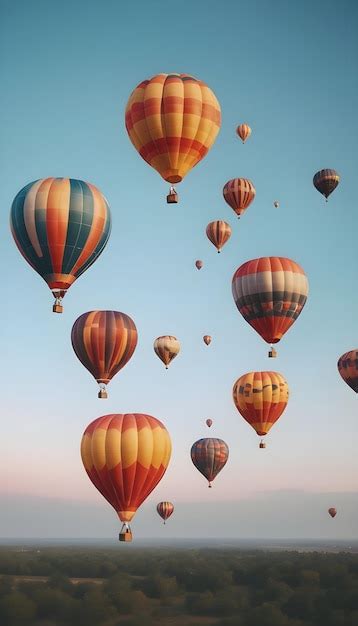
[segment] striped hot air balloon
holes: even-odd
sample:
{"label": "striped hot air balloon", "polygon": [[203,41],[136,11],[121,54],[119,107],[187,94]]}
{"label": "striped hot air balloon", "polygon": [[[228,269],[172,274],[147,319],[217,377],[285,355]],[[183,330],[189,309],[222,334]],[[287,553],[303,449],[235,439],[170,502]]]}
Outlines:
{"label": "striped hot air balloon", "polygon": [[313,184],[320,193],[325,196],[327,202],[330,194],[335,190],[338,185],[340,181],[340,175],[333,169],[323,169],[315,173],[313,180]]}
{"label": "striped hot air balloon", "polygon": [[139,507],[155,488],[163,476],[168,466],[171,455],[171,442],[169,434],[164,425],[157,418],[144,414],[110,414],[98,418],[88,425],[82,437],[81,448],[81,455],[83,464],[88,475],[93,484],[114,509],[123,524],[119,537],[120,541],[131,541],[132,536],[129,524]]}
{"label": "striped hot air balloon", "polygon": [[[172,185],[181,182],[188,172],[204,158],[213,144],[219,131],[221,123],[221,112],[219,103],[214,93],[204,82],[186,74],[162,73],[140,83],[130,95],[125,112],[125,124],[130,139],[140,156],[160,174],[162,178]],[[171,203],[179,201],[175,188],[171,186],[167,201]]]}
{"label": "striped hot air balloon", "polygon": [[126,314],[115,311],[91,311],[81,315],[75,322],[72,328],[71,339],[73,348],[77,357],[97,381],[100,386],[98,398],[107,398],[106,385],[128,362],[132,356],[137,344],[137,329],[132,319]]}
{"label": "striped hot air balloon", "polygon": [[[289,395],[289,390],[287,382],[282,375],[276,372],[268,371],[257,371],[255,372],[250,372],[240,377],[235,383],[233,389],[233,398],[236,408],[243,417],[252,427],[260,437],[265,436],[280,417],[287,406]],[[266,444],[261,441],[260,448],[264,448]]]}
{"label": "striped hot air balloon", "polygon": [[208,238],[211,242],[216,248],[219,254],[221,249],[229,239],[231,235],[232,231],[230,225],[226,222],[222,220],[216,220],[208,224],[206,228],[206,234]]}
{"label": "striped hot air balloon", "polygon": [[265,341],[271,344],[270,356],[276,356],[276,351],[272,348],[272,344],[279,342],[284,335],[299,316],[306,302],[308,294],[308,280],[301,266],[289,259],[281,257],[263,257],[246,262],[236,270],[232,280],[232,290],[235,303],[239,311],[244,318],[260,335]]}
{"label": "striped hot air balloon", "polygon": [[244,143],[250,136],[252,132],[250,126],[244,123],[242,124],[241,124],[237,127],[236,132],[239,137],[242,141]]}
{"label": "striped hot air balloon", "polygon": [[337,366],[340,374],[342,378],[350,388],[358,394],[358,349],[354,349],[344,354],[339,358]]}
{"label": "striped hot air balloon", "polygon": [[223,196],[228,205],[232,208],[239,218],[254,200],[256,193],[255,187],[250,180],[242,178],[236,178],[228,181],[223,188]]}
{"label": "striped hot air balloon", "polygon": [[164,521],[162,522],[165,524],[167,519],[171,516],[174,511],[174,506],[171,502],[167,501],[163,501],[159,503],[158,503],[156,508],[159,515]]}
{"label": "striped hot air balloon", "polygon": [[165,365],[166,369],[168,369],[169,365],[173,359],[177,356],[180,350],[180,344],[176,337],[172,336],[160,336],[155,340],[154,345],[154,350],[157,355]]}
{"label": "striped hot air balloon", "polygon": [[203,476],[208,480],[209,484],[208,486],[211,487],[211,483],[226,464],[229,454],[229,449],[227,445],[223,440],[215,438],[204,438],[197,441],[192,445],[191,452],[191,458],[194,465]]}
{"label": "striped hot air balloon", "polygon": [[61,300],[78,277],[93,264],[106,246],[111,231],[111,218],[108,204],[101,192],[93,185],[80,180],[65,178],[46,178],[27,184],[16,196],[12,204],[10,221],[11,229],[16,245],[25,259],[46,282],[56,299],[53,309],[57,314],[62,312]]}

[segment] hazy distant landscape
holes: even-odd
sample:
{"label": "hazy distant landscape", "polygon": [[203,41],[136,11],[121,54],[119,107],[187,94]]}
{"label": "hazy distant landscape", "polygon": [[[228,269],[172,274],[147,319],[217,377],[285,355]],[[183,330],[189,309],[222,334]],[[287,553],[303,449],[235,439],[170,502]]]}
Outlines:
{"label": "hazy distant landscape", "polygon": [[202,542],[207,546],[199,547],[198,541],[174,542],[182,548],[158,545],[146,548],[143,541],[137,546],[100,545],[75,543],[63,545],[32,541],[0,546],[0,626],[80,626],[146,626],[155,624],[159,626],[211,624],[225,626],[357,626],[358,619],[358,542],[344,548],[337,542],[297,542],[295,549],[285,550],[282,542],[271,542],[265,551],[246,542],[247,547],[235,548],[235,540],[229,548],[217,547],[221,540]]}

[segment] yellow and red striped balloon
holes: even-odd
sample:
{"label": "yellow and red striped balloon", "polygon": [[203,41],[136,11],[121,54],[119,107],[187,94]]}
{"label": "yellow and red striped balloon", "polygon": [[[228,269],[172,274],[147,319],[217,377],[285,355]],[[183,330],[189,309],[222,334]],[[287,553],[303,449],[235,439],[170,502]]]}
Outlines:
{"label": "yellow and red striped balloon", "polygon": [[258,435],[262,437],[268,433],[271,428],[280,417],[287,406],[289,395],[289,390],[288,385],[284,377],[277,372],[267,371],[257,371],[255,372],[250,372],[240,377],[235,383],[233,389],[233,398],[236,408],[242,416],[254,429]]}
{"label": "yellow and red striped balloon", "polygon": [[246,262],[236,270],[232,280],[232,291],[235,303],[239,311],[244,318],[260,335],[265,341],[271,344],[279,342],[283,336],[293,324],[300,314],[306,302],[308,294],[308,281],[303,269],[299,264],[289,259],[281,257],[262,257]]}
{"label": "yellow and red striped balloon", "polygon": [[252,132],[250,126],[244,123],[242,124],[241,124],[237,127],[236,132],[239,137],[242,141],[244,143],[250,136]]}
{"label": "yellow and red striped balloon", "polygon": [[358,349],[354,349],[344,354],[339,358],[337,366],[340,374],[342,378],[350,388],[358,394]]}
{"label": "yellow and red striped balloon", "polygon": [[160,174],[162,178],[172,184],[179,183],[193,167],[203,159],[213,144],[219,131],[221,123],[221,112],[219,103],[214,93],[204,82],[186,74],[166,74],[162,73],[140,83],[130,95],[125,112],[125,124],[130,139],[140,156]]}
{"label": "yellow and red striped balloon", "polygon": [[174,510],[174,506],[171,502],[167,501],[163,501],[157,504],[157,511],[160,517],[164,520],[164,524],[165,524],[167,519],[173,514]]}
{"label": "yellow and red striped balloon", "polygon": [[236,178],[228,181],[223,188],[223,195],[225,200],[238,216],[239,219],[255,198],[256,192],[254,185],[249,179],[240,178]]}
{"label": "yellow and red striped balloon", "polygon": [[171,455],[171,442],[169,434],[164,425],[156,418],[145,414],[110,414],[98,418],[88,425],[83,435],[81,445],[81,455],[83,464],[90,479],[96,488],[115,510],[120,520],[127,525],[131,521],[139,507],[158,484],[167,469]]}
{"label": "yellow and red striped balloon", "polygon": [[155,340],[154,345],[154,350],[157,355],[165,365],[166,369],[168,369],[169,365],[173,359],[177,356],[180,350],[180,344],[176,337],[172,336],[160,336]]}
{"label": "yellow and red striped balloon", "polygon": [[211,242],[216,248],[219,254],[222,248],[230,237],[232,232],[230,225],[226,222],[222,220],[216,220],[208,224],[206,228],[206,234],[208,238]]}
{"label": "yellow and red striped balloon", "polygon": [[16,245],[25,259],[31,266],[46,282],[56,298],[55,312],[62,312],[60,301],[77,278],[96,261],[106,245],[110,234],[111,226],[111,217],[108,204],[101,192],[93,185],[80,180],[65,178],[46,178],[29,183],[17,195],[12,204],[10,221],[11,229]]}
{"label": "yellow and red striped balloon", "polygon": [[[138,338],[136,326],[131,318],[126,314],[116,311],[91,311],[81,315],[75,322],[72,328],[71,336],[72,346],[77,357],[95,379],[102,388],[128,363],[136,348]],[[99,397],[106,397],[106,393],[99,392]]]}

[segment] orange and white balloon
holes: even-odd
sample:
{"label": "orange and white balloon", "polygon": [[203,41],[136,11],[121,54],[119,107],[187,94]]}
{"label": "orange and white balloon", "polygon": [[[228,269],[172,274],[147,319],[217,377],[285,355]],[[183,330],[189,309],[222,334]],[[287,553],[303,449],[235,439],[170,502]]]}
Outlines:
{"label": "orange and white balloon", "polygon": [[168,336],[161,336],[156,339],[154,343],[154,350],[157,355],[165,365],[166,369],[168,369],[169,365],[173,359],[177,356],[180,350],[180,344],[176,337],[167,335]]}

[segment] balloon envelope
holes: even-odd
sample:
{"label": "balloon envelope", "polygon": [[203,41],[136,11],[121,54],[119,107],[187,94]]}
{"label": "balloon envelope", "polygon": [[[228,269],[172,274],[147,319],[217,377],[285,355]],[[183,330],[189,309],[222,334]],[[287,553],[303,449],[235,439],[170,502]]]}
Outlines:
{"label": "balloon envelope", "polygon": [[163,73],[141,82],[130,95],[125,112],[125,124],[130,139],[140,156],[160,174],[162,178],[170,183],[179,183],[189,171],[203,159],[213,144],[220,129],[221,121],[221,112],[219,103],[214,93],[204,82],[187,74]]}
{"label": "balloon envelope", "polygon": [[163,501],[157,504],[157,511],[160,516],[164,521],[165,522],[172,514],[174,510],[174,506],[171,502],[167,501]]}
{"label": "balloon envelope", "polygon": [[238,126],[236,130],[237,135],[239,136],[243,143],[250,137],[252,131],[251,130],[250,126],[244,123]]}
{"label": "balloon envelope", "polygon": [[195,265],[198,270],[200,270],[203,266],[203,262],[200,260],[196,260]]}
{"label": "balloon envelope", "polygon": [[209,418],[206,421],[206,425],[210,428],[212,426],[213,422],[213,420]]}
{"label": "balloon envelope", "polygon": [[243,417],[254,429],[259,436],[263,436],[267,434],[273,425],[280,417],[287,406],[289,395],[289,390],[288,385],[284,377],[280,373],[269,371],[257,371],[245,374],[236,381],[233,388],[233,399],[237,409]]}
{"label": "balloon envelope", "polygon": [[207,335],[204,335],[203,340],[206,345],[209,345],[210,344],[212,340],[211,336]]}
{"label": "balloon envelope", "polygon": [[204,438],[197,441],[192,445],[191,452],[191,458],[193,463],[200,473],[208,480],[209,484],[212,482],[225,465],[228,459],[229,453],[229,449],[227,445],[223,440],[215,438]]}
{"label": "balloon envelope", "polygon": [[111,228],[111,219],[109,207],[105,198],[95,186],[80,180],[65,178],[46,178],[29,183],[18,193],[12,204],[10,221],[11,229],[16,245],[25,259],[45,281],[56,297],[62,297],[79,276],[94,263],[107,244]]}
{"label": "balloon envelope", "polygon": [[355,393],[358,393],[358,349],[354,349],[342,355],[339,359],[337,364],[340,375],[347,385],[351,387]]}
{"label": "balloon envelope", "polygon": [[132,356],[137,344],[137,329],[132,319],[126,314],[116,311],[91,311],[81,315],[75,322],[72,328],[71,337],[72,345],[76,355],[81,362],[99,383],[107,384],[128,362]]}
{"label": "balloon envelope", "polygon": [[237,269],[232,280],[232,291],[235,303],[239,311],[244,318],[258,333],[267,343],[277,343],[290,328],[300,314],[306,302],[308,294],[308,281],[303,269],[295,262],[289,259],[281,257],[263,257],[248,261]]}
{"label": "balloon envelope", "polygon": [[155,340],[154,345],[154,350],[157,355],[163,362],[167,369],[172,360],[177,356],[180,350],[180,344],[176,337],[172,336],[160,336]]}
{"label": "balloon envelope", "polygon": [[242,178],[236,178],[228,181],[223,188],[223,196],[228,205],[233,209],[239,218],[249,206],[255,198],[256,192],[254,185],[250,180]]}
{"label": "balloon envelope", "polygon": [[112,414],[99,417],[87,426],[82,438],[81,447],[81,455],[83,464],[90,479],[94,485],[115,510],[122,522],[130,522],[139,507],[154,489],[164,475],[170,460],[171,452],[171,442],[169,434],[164,425],[157,418],[144,414]]}
{"label": "balloon envelope", "polygon": [[332,507],[328,509],[329,516],[330,515],[333,519],[336,516],[337,512],[336,508]]}
{"label": "balloon envelope", "polygon": [[338,173],[333,169],[324,169],[319,171],[315,174],[313,179],[313,183],[316,189],[323,195],[327,198],[334,191],[338,185],[340,181],[340,177]]}
{"label": "balloon envelope", "polygon": [[222,247],[223,247],[230,237],[232,232],[230,225],[226,222],[222,220],[218,220],[212,222],[207,225],[206,230],[206,235],[213,245],[217,248],[219,253]]}

